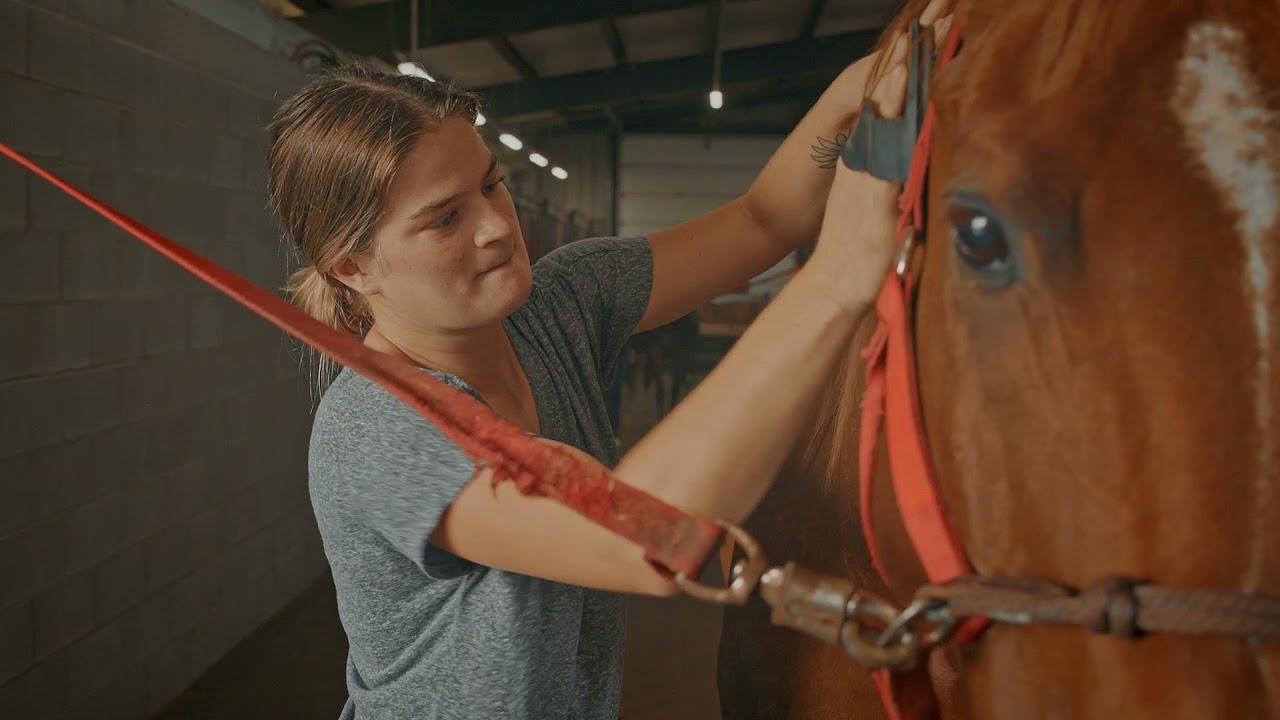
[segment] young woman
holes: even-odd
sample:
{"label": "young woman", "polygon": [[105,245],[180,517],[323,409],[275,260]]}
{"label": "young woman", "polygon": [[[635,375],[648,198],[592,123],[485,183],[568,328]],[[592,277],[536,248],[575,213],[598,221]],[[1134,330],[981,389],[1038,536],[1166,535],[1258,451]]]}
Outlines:
{"label": "young woman", "polygon": [[[282,227],[304,263],[288,284],[294,301],[314,316],[362,338],[365,344],[464,389],[528,432],[575,448],[614,468],[620,479],[693,513],[737,522],[744,518],[764,494],[881,283],[890,260],[894,187],[814,155],[813,144],[847,133],[863,98],[873,58],[846,69],[778,150],[746,195],[704,216],[646,237],[581,240],[551,253],[531,268],[512,203],[492,154],[474,128],[476,96],[422,80],[346,66],[311,83],[283,105],[270,128],[270,189]],[[317,408],[310,449],[310,494],[336,585],[340,615],[350,642],[346,718],[615,718],[618,712],[625,593],[672,594],[673,584],[644,561],[640,550],[549,500],[522,496],[507,483],[496,486],[430,423],[360,375],[345,370],[335,376]],[[673,320],[743,283],[817,235],[816,253],[707,379],[634,449],[619,461],[602,395],[629,335]],[[888,115],[901,106],[905,73],[898,50],[872,96]]]}

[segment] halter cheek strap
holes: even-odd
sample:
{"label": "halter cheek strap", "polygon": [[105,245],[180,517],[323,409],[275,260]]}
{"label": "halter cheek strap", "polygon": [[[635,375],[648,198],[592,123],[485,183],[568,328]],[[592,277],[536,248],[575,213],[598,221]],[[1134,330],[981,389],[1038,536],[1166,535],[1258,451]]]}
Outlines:
{"label": "halter cheek strap", "polygon": [[[879,117],[867,103],[841,157],[847,166],[890,181],[906,182],[900,199],[896,237],[899,247],[899,259],[876,300],[878,326],[863,356],[866,361],[866,386],[863,398],[859,449],[860,509],[864,535],[878,573],[890,584],[877,539],[873,509],[875,466],[881,426],[885,427],[890,473],[902,521],[931,583],[943,583],[972,573],[971,567],[946,518],[931,463],[921,418],[912,334],[912,309],[917,281],[910,261],[918,239],[923,240],[924,218],[923,205],[935,111],[927,96],[934,55],[933,32],[914,20],[909,27],[910,48],[907,97],[902,119],[889,120]],[[920,675],[900,676],[883,667],[872,674],[892,720],[928,717],[937,710],[932,703],[920,703]],[[957,19],[952,26],[938,66],[945,66],[958,52],[961,22]],[[957,641],[974,638],[987,624],[985,620],[969,619],[957,629]]]}

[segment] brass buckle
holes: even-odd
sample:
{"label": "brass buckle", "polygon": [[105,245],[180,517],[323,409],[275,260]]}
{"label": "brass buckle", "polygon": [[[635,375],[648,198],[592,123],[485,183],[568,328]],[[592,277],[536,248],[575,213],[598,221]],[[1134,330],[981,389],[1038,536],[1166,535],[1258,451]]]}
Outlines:
{"label": "brass buckle", "polygon": [[894,271],[899,279],[905,281],[909,274],[917,245],[916,240],[916,232],[913,227],[908,226],[905,230],[903,241],[899,247],[894,260]]}
{"label": "brass buckle", "polygon": [[742,550],[743,557],[732,566],[724,587],[713,587],[692,579],[680,572],[676,573],[674,580],[678,588],[687,595],[703,601],[724,605],[743,605],[757,586],[768,565],[759,543],[740,527],[723,521],[716,521],[734,540],[736,546]]}

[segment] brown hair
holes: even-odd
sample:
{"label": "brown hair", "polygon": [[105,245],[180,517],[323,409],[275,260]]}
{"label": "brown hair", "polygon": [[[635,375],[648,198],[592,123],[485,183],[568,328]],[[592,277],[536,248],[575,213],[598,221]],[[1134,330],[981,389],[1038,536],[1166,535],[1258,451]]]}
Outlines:
{"label": "brown hair", "polygon": [[479,106],[479,97],[456,87],[414,76],[388,74],[367,63],[348,61],[324,72],[285,101],[268,127],[268,186],[271,202],[284,234],[302,264],[289,278],[286,288],[291,300],[308,314],[334,328],[359,336],[368,330],[373,321],[367,300],[335,279],[329,272],[344,259],[371,252],[373,231],[384,209],[386,192],[402,160],[423,133],[433,131],[448,117],[463,117],[474,123]]}

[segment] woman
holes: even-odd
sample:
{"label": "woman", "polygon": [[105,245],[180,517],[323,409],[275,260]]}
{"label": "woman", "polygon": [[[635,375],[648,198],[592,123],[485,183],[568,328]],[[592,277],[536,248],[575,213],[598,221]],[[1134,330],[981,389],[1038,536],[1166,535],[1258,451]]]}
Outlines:
{"label": "woman", "polygon": [[[584,240],[556,250],[531,269],[510,196],[495,171],[496,161],[473,126],[477,98],[437,84],[348,67],[315,81],[283,105],[271,127],[270,189],[283,229],[305,263],[289,281],[293,300],[314,316],[363,338],[365,343],[471,393],[528,432],[588,453],[626,482],[693,513],[740,522],[762,497],[883,279],[891,251],[893,187],[811,155],[815,138],[835,138],[851,126],[873,63],[868,58],[843,73],[775,154],[746,195],[711,213],[645,238]],[[622,593],[673,594],[673,582],[644,561],[640,550],[549,500],[522,496],[508,482],[497,486],[427,421],[363,377],[345,369],[333,379],[317,409],[310,448],[310,489],[350,645],[344,718],[616,718],[624,631]],[[816,253],[708,378],[620,463],[601,394],[630,334],[661,325],[744,283],[817,234]],[[901,104],[905,74],[899,50],[872,96],[888,114]]]}

